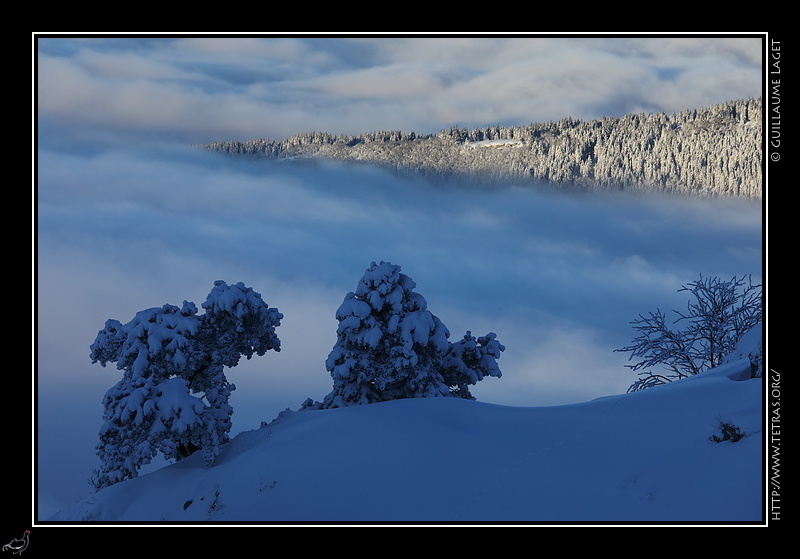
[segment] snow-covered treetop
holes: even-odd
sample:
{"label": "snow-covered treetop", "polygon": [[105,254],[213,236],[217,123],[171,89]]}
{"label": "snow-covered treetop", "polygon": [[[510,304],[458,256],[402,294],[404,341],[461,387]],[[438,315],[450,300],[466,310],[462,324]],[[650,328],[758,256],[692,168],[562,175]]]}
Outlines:
{"label": "snow-covered treetop", "polygon": [[240,281],[230,286],[222,280],[216,280],[212,289],[202,307],[208,312],[216,313],[221,311],[230,312],[239,317],[244,316],[249,309],[256,308],[268,308],[264,302],[260,294]]}
{"label": "snow-covered treetop", "polygon": [[383,261],[379,264],[373,262],[363,275],[354,293],[355,297],[368,303],[373,310],[382,311],[387,304],[393,312],[427,310],[427,301],[421,296],[413,291],[416,287],[416,283],[408,276],[400,271],[402,267]]}
{"label": "snow-covered treetop", "polygon": [[186,365],[187,355],[183,352],[189,344],[188,339],[197,333],[200,323],[195,304],[185,301],[182,308],[168,304],[139,311],[130,322],[124,325],[113,319],[108,320],[104,329],[100,331],[94,343],[90,346],[92,362],[99,362],[104,366],[109,362],[117,362],[117,368],[130,371],[133,378],[152,374],[151,369],[160,363],[164,365],[166,360],[172,362],[171,368],[183,369]]}
{"label": "snow-covered treetop", "polygon": [[202,306],[205,310],[204,327],[209,333],[204,340],[208,347],[216,347],[219,360],[229,367],[235,366],[242,354],[249,359],[255,354],[260,356],[269,350],[280,351],[280,341],[275,332],[275,327],[279,325],[283,315],[277,309],[269,307],[258,292],[240,282],[230,285],[221,280],[217,280]]}

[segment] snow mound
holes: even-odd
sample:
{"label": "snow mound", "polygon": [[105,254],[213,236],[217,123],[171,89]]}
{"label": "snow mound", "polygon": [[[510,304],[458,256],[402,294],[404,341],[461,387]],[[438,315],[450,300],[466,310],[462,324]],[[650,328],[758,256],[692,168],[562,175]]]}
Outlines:
{"label": "snow mound", "polygon": [[[574,405],[546,407],[509,407],[455,398],[407,399],[335,409],[288,411],[259,429],[242,433],[225,445],[216,463],[208,468],[197,454],[157,471],[108,487],[52,516],[47,523],[204,522],[304,523],[309,522],[396,523],[527,522],[756,522],[762,520],[762,378],[751,378],[751,356],[761,339],[755,333],[724,365],[697,376],[638,392],[606,397]],[[746,435],[736,442],[714,442],[713,437],[722,423],[734,424]]]}
{"label": "snow mound", "polygon": [[[763,374],[763,347],[762,343],[763,337],[763,324],[758,324],[742,336],[733,352],[727,355],[722,363],[732,363],[741,360],[746,359],[751,363],[750,372],[750,377],[761,377]],[[745,378],[748,378],[745,374]]]}

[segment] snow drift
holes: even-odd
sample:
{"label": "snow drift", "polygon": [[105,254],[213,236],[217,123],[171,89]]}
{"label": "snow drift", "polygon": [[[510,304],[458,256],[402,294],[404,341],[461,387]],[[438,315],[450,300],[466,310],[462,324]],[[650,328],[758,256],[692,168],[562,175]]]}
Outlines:
{"label": "snow drift", "polygon": [[[108,487],[52,516],[46,523],[154,523],[212,522],[227,523],[321,523],[602,522],[754,523],[763,520],[762,378],[751,378],[754,356],[760,353],[760,330],[742,338],[742,344],[722,366],[696,376],[638,392],[601,398],[583,403],[549,407],[512,407],[454,398],[407,399],[343,408],[284,412],[260,429],[244,432],[225,445],[214,466],[206,467],[199,454],[151,473]],[[722,424],[735,425],[745,436],[736,442],[713,442]]]}

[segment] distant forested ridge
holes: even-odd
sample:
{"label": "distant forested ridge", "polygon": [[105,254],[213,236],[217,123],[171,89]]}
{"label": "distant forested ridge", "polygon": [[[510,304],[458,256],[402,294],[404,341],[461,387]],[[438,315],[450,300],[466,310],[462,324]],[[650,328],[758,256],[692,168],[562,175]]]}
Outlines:
{"label": "distant forested ridge", "polygon": [[470,130],[456,126],[438,133],[425,135],[395,131],[374,132],[353,136],[314,132],[297,135],[281,141],[263,139],[211,143],[199,147],[241,156],[276,158],[312,158],[378,164],[400,174],[419,174],[432,178],[476,178],[482,181],[547,184],[561,187],[574,186],[584,189],[619,189],[652,190],[684,194],[762,198],[762,101],[761,97],[728,102],[703,109],[688,110],[670,115],[663,113],[643,113],[585,121],[570,118],[524,126],[487,126]]}

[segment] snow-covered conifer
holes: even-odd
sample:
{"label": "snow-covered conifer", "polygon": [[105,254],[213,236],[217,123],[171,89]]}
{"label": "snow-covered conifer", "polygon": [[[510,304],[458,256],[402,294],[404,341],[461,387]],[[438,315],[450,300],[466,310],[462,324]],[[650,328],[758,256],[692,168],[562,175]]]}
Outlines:
{"label": "snow-covered conifer", "polygon": [[235,387],[225,378],[224,367],[236,366],[241,356],[263,355],[269,349],[280,351],[280,342],[274,331],[284,316],[264,302],[259,294],[241,283],[230,285],[218,280],[203,306],[206,314],[198,315],[195,303],[185,302],[181,308],[169,304],[139,312],[125,325],[114,319],[108,320],[90,348],[92,361],[104,365],[114,361],[124,376],[105,394],[103,424],[97,449],[102,464],[94,484],[100,488],[137,476],[138,470],[160,452],[167,458],[179,460],[200,448],[208,465],[215,459],[230,430],[232,410],[228,400]]}
{"label": "snow-covered conifer", "polygon": [[336,314],[338,322],[337,341],[326,361],[326,367],[333,379],[333,389],[319,406],[314,402],[313,407],[331,408],[365,404],[403,398],[451,396],[473,398],[467,388],[487,376],[501,377],[496,361],[504,349],[493,332],[477,339],[468,332],[464,339],[452,345],[448,340],[449,332],[440,319],[429,311],[424,297],[413,291],[416,285],[412,279],[401,272],[400,266],[385,262],[373,263],[365,272],[354,291],[346,295]]}
{"label": "snow-covered conifer", "polygon": [[475,399],[469,391],[469,385],[474,385],[487,376],[498,377],[502,375],[497,362],[505,348],[497,339],[496,334],[491,332],[484,336],[476,338],[468,330],[464,337],[457,342],[449,344],[448,348],[442,360],[441,372],[445,382],[450,388],[453,395],[468,399]]}
{"label": "snow-covered conifer", "polygon": [[449,331],[439,319],[428,310],[425,298],[412,290],[417,286],[412,279],[401,272],[401,267],[388,262],[374,263],[365,272],[354,291],[347,294],[336,315],[338,321],[337,340],[325,363],[334,381],[332,392],[326,396],[322,406],[328,408],[363,404],[402,398],[445,396],[450,392],[438,371],[441,358],[448,346]]}

